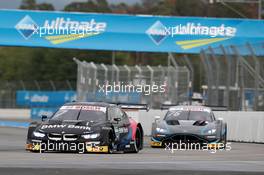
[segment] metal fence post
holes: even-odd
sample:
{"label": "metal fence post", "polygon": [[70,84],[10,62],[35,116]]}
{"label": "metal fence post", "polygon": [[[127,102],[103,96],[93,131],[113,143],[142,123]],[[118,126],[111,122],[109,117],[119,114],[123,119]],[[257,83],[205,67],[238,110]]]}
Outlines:
{"label": "metal fence post", "polygon": [[131,82],[131,69],[126,65],[124,65],[124,68],[127,70],[128,74],[128,82]]}
{"label": "metal fence post", "polygon": [[237,73],[236,78],[236,85],[240,84],[239,85],[240,93],[238,95],[240,96],[238,96],[240,100],[239,101],[239,109],[241,110],[245,110],[243,109],[244,105],[244,83],[243,72],[244,74],[243,70],[242,59],[241,61],[242,57],[239,53],[236,47],[235,46],[231,46],[231,48],[235,54],[237,58],[237,66],[236,75]]}
{"label": "metal fence post", "polygon": [[93,92],[96,92],[96,86],[98,86],[97,72],[97,67],[92,61],[90,64],[92,68],[93,66],[94,72],[94,76],[93,77],[94,81],[91,82],[96,82],[91,84],[95,84],[93,86]]}
{"label": "metal fence post", "polygon": [[103,68],[105,72],[104,73],[104,83],[107,84],[108,84],[108,78],[107,80],[108,74],[108,69],[106,65],[102,63],[101,65]]}
{"label": "metal fence post", "polygon": [[220,49],[221,49],[225,59],[228,67],[227,70],[227,74],[226,89],[225,102],[224,102],[227,107],[228,110],[230,110],[229,98],[230,94],[230,88],[231,74],[230,75],[231,71],[231,65],[230,61],[227,56],[225,48],[224,49],[223,45],[220,45]]}
{"label": "metal fence post", "polygon": [[[148,70],[149,68],[150,74],[150,86],[152,87],[154,83],[153,78],[154,80],[154,70],[150,67],[152,66],[147,65]],[[152,93],[150,93],[150,107],[152,107],[153,106],[152,101]]]}
{"label": "metal fence post", "polygon": [[208,105],[212,105],[212,92],[213,86],[212,88],[213,81],[212,68],[211,64],[209,62],[208,57],[204,50],[202,48],[201,55],[201,59],[203,63],[206,73],[207,83],[207,97],[206,101]]}
{"label": "metal fence post", "polygon": [[[189,92],[191,96],[193,93],[193,91],[194,87],[193,89],[194,79],[194,69],[190,61],[189,62],[189,57],[188,59],[187,55],[184,55],[183,57],[186,63],[187,63],[187,67],[190,72],[189,78],[190,84],[190,85],[189,89],[190,87],[189,91],[191,92]],[[190,97],[190,101],[192,104],[192,102],[191,98],[193,97]]]}
{"label": "metal fence post", "polygon": [[116,71],[116,80],[115,80],[118,84],[119,82],[119,75],[120,69],[119,71],[118,65],[117,67],[114,63],[113,66],[113,67]]}
{"label": "metal fence post", "polygon": [[138,70],[139,76],[139,82],[141,85],[142,81],[142,69],[137,65],[134,67]]}
{"label": "metal fence post", "polygon": [[49,82],[54,92],[55,90],[56,92],[56,87],[53,81],[51,80],[49,80]]}
{"label": "metal fence post", "polygon": [[216,72],[215,87],[214,91],[215,96],[215,100],[213,100],[217,102],[216,106],[217,104],[217,106],[220,105],[219,102],[219,82],[220,74],[219,76],[221,69],[220,71],[220,66],[218,61],[212,48],[209,46],[208,48],[210,52],[211,57],[212,57],[214,62],[216,66]]}
{"label": "metal fence post", "polygon": [[[161,75],[161,79],[160,79],[162,84],[163,84],[166,82],[164,81],[165,77],[165,71],[163,67],[164,66],[159,65],[158,67],[161,71],[162,72]],[[164,95],[163,95],[160,93],[159,93],[161,101],[164,101]]]}
{"label": "metal fence post", "polygon": [[260,69],[260,65],[259,61],[256,57],[255,53],[253,49],[249,43],[247,43],[247,46],[253,58],[254,62],[255,69],[256,75],[255,77],[254,75],[255,83],[255,88],[254,103],[254,110],[257,111],[258,109],[258,105],[259,89],[259,83]]}

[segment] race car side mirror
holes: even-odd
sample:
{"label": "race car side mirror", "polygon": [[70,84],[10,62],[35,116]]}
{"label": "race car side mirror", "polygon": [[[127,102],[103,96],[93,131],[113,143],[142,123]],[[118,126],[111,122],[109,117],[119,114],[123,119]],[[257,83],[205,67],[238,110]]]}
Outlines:
{"label": "race car side mirror", "polygon": [[121,118],[114,118],[114,121],[119,122],[121,121]]}
{"label": "race car side mirror", "polygon": [[41,118],[42,121],[44,121],[48,118],[47,117],[46,115],[42,115]]}
{"label": "race car side mirror", "polygon": [[161,117],[159,116],[155,116],[155,121],[156,123],[159,119],[160,120]]}
{"label": "race car side mirror", "polygon": [[222,123],[223,122],[223,118],[217,118],[216,122],[218,123]]}

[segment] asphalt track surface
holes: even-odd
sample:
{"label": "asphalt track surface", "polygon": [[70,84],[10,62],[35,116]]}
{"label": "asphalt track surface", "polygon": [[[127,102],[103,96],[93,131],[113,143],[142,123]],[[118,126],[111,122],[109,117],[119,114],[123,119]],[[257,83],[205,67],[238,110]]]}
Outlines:
{"label": "asphalt track surface", "polygon": [[189,174],[202,175],[207,175],[212,174],[216,175],[229,174],[233,175],[254,174],[264,174],[264,144],[238,143],[231,143],[232,150],[228,151],[218,151],[213,154],[208,151],[196,150],[181,151],[179,150],[172,153],[171,151],[162,149],[152,149],[148,144],[148,138],[146,138],[145,147],[139,154],[123,154],[119,153],[113,154],[86,154],[64,153],[31,153],[24,150],[27,130],[26,129],[16,128],[0,127],[0,174],[6,174],[11,175],[15,174],[24,175],[64,174],[71,174],[75,175],[84,174],[116,174],[150,174],[154,175],[157,174],[161,175],[174,174],[180,174],[185,175]]}

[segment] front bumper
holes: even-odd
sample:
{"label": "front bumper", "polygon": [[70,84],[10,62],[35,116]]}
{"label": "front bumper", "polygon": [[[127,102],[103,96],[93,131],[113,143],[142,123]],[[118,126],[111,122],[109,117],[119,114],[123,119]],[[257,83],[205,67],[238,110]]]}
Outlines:
{"label": "front bumper", "polygon": [[163,147],[164,145],[162,142],[162,141],[155,140],[152,136],[150,143],[150,146],[153,147]]}
{"label": "front bumper", "polygon": [[199,144],[203,146],[206,145],[211,148],[219,147],[218,146],[218,144],[222,144],[222,142],[217,137],[194,135],[196,134],[172,134],[168,135],[156,135],[151,138],[151,140],[150,145],[153,147],[166,147],[164,146],[169,144],[176,143],[186,143],[191,144],[191,143],[195,144]]}
{"label": "front bumper", "polygon": [[32,141],[34,142],[27,143],[25,147],[25,149],[30,151],[37,152],[71,152],[86,153],[84,152],[90,153],[88,152],[95,153],[108,153],[109,149],[108,150],[108,146],[104,145],[100,145],[100,142],[96,141],[80,142],[63,142],[45,141],[46,142],[38,141]]}

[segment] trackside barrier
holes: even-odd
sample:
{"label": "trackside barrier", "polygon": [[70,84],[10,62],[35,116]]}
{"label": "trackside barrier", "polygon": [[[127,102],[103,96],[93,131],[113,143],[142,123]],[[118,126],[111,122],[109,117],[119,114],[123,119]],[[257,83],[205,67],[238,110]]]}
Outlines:
{"label": "trackside barrier", "polygon": [[237,112],[233,111],[231,112],[215,112],[217,118],[222,118],[227,122],[228,128],[228,134],[227,136],[228,140],[238,141],[253,142],[260,142],[264,143],[264,112]]}
{"label": "trackside barrier", "polygon": [[[264,112],[248,112],[230,111],[226,112],[220,111],[222,112],[215,112],[216,118],[223,118],[223,120],[227,122],[228,128],[227,136],[229,140],[233,141],[256,142],[264,143]],[[163,111],[159,110],[151,110],[148,112],[144,111],[132,112],[128,112],[129,116],[131,116],[137,121],[141,123],[144,130],[144,135],[151,135],[151,127],[155,116],[160,116],[162,119],[166,113],[166,110]],[[0,119],[11,120],[19,120],[23,119],[27,120],[30,119],[30,109],[0,109]]]}
{"label": "trackside barrier", "polygon": [[29,120],[30,118],[30,110],[28,109],[0,109],[0,121],[1,119],[8,120]]}
{"label": "trackside barrier", "polygon": [[[264,143],[264,112],[250,112],[228,111],[225,112],[221,111],[216,111],[215,114],[216,118],[223,118],[223,120],[227,122],[228,130],[227,134],[228,140],[233,141],[255,142],[259,142]],[[145,136],[146,135],[151,135],[151,130],[152,124],[154,121],[154,117],[159,115],[162,119],[166,113],[166,110],[163,111],[159,110],[150,110],[149,112],[143,111],[139,111],[137,115],[133,114],[130,115],[137,120],[137,121],[141,123],[144,129]]]}

